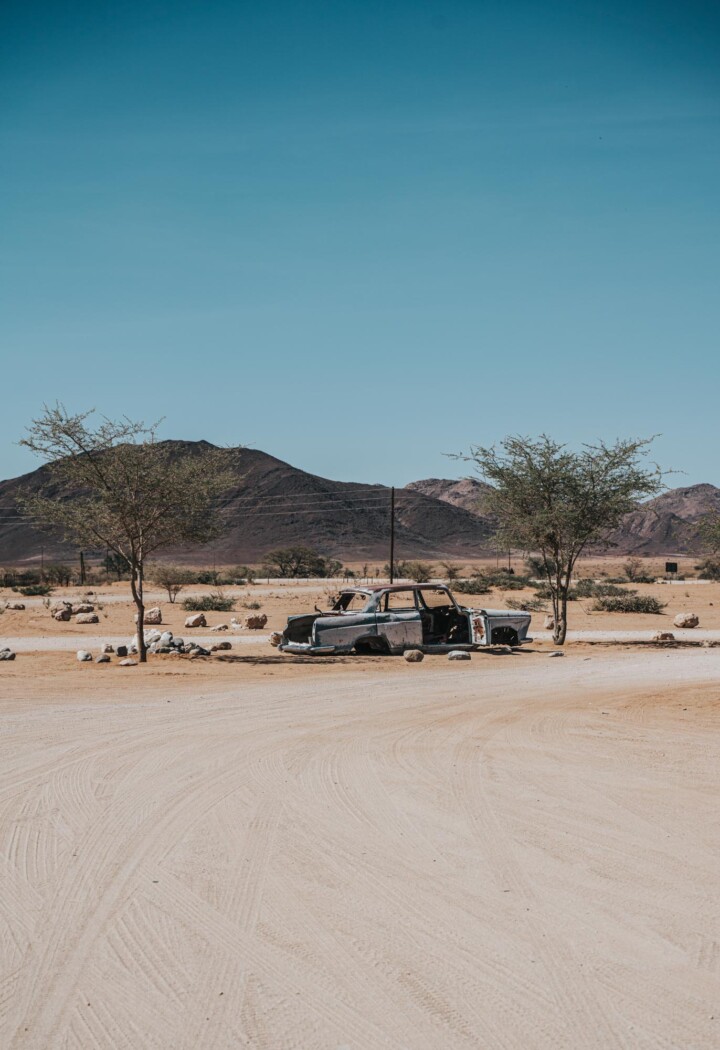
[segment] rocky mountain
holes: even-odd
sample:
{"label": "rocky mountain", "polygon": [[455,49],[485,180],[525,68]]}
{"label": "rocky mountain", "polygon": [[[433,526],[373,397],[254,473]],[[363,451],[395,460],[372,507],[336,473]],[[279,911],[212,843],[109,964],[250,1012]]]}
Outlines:
{"label": "rocky mountain", "polygon": [[[226,527],[220,539],[199,549],[168,551],[164,556],[194,564],[258,562],[271,548],[301,544],[311,546],[323,554],[348,560],[384,563],[388,558],[390,493],[388,486],[333,481],[311,474],[258,450],[241,449],[231,452],[236,481],[221,501]],[[476,479],[449,480],[433,478],[413,482],[396,490],[396,554],[397,558],[464,559],[493,555],[494,521],[482,508],[489,486]],[[653,555],[693,553],[700,551],[699,520],[710,511],[720,511],[720,489],[707,483],[670,490],[638,507],[611,538],[614,552]],[[45,561],[74,560],[78,551],[59,536],[41,532],[17,510],[16,498],[21,490],[37,491],[51,483],[48,468],[43,468],[0,484],[0,564],[36,564],[43,555]],[[191,455],[207,444],[203,442],[171,441],[173,455]],[[72,493],[50,487],[56,499],[73,499]]]}
{"label": "rocky mountain", "polygon": [[465,478],[457,480],[430,478],[409,483],[405,488],[436,499],[439,499],[475,514],[484,514],[484,501],[491,487],[486,483],[474,478]]}
{"label": "rocky mountain", "polygon": [[[222,498],[222,514],[227,525],[220,539],[198,550],[169,551],[165,556],[192,563],[230,564],[257,561],[271,548],[300,544],[311,546],[323,554],[356,560],[388,560],[390,488],[380,485],[337,482],[307,473],[256,449],[239,449],[232,453],[237,482]],[[396,557],[401,558],[479,557],[491,551],[492,524],[480,515],[409,487],[396,492]],[[60,537],[37,530],[16,508],[15,499],[21,490],[37,491],[49,482],[48,468],[43,467],[27,475],[0,483],[0,564],[35,563],[43,555],[46,561],[76,559],[77,551]],[[206,443],[172,442],[174,455],[189,455]],[[71,499],[73,494],[57,489],[53,494],[59,499]]]}

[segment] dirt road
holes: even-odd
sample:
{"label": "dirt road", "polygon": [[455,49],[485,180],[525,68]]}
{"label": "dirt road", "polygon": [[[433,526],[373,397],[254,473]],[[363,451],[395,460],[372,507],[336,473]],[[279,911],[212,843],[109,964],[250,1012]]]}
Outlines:
{"label": "dirt road", "polygon": [[381,668],[313,678],[203,684],[123,679],[114,702],[95,702],[91,689],[50,704],[29,685],[20,704],[6,692],[0,739],[1,882],[0,945],[0,1045],[26,1050],[256,1047],[271,1050],[448,1050],[485,1047],[489,1050],[709,1050],[720,1042],[720,828],[717,807],[720,749],[720,653],[717,649],[490,661],[410,667],[386,677]]}

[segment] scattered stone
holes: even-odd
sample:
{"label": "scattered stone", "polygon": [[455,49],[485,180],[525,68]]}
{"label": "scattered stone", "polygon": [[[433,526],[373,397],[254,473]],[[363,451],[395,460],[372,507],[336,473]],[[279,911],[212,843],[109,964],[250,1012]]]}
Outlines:
{"label": "scattered stone", "polygon": [[124,645],[119,645],[116,650],[117,656],[120,657],[127,657],[128,653],[128,647]]}
{"label": "scattered stone", "polygon": [[61,622],[66,622],[70,620],[72,614],[72,610],[70,606],[64,606],[56,609],[52,614],[55,620]]}
{"label": "scattered stone", "polygon": [[700,623],[699,618],[695,613],[689,612],[684,612],[676,615],[673,622],[675,627],[690,629],[697,627]]}
{"label": "scattered stone", "polygon": [[92,662],[92,655],[90,652],[83,650],[78,650],[76,656],[78,662]]}
{"label": "scattered stone", "polygon": [[94,605],[89,603],[79,603],[71,606],[72,613],[73,615],[93,613],[94,611]]}
{"label": "scattered stone", "polygon": [[118,666],[136,666],[138,662],[132,659],[128,658],[126,659],[120,660]]}
{"label": "scattered stone", "polygon": [[7,647],[0,650],[0,661],[10,661],[15,660],[16,654]]}
{"label": "scattered stone", "polygon": [[[148,632],[144,632],[144,638],[146,647],[159,644],[163,636],[161,632],[157,630],[152,630]],[[137,644],[138,640],[136,635],[134,644]]]}
{"label": "scattered stone", "polygon": [[16,611],[24,611],[26,607],[24,603],[18,602],[9,602],[5,605],[7,610]]}
{"label": "scattered stone", "polygon": [[212,645],[209,652],[227,651],[232,649],[232,643],[228,641],[223,641]]}
{"label": "scattered stone", "polygon": [[420,650],[415,649],[411,650],[406,650],[403,654],[405,660],[410,663],[415,662],[421,662],[424,658],[424,653]]}
{"label": "scattered stone", "polygon": [[110,663],[111,661],[110,657],[107,653],[102,653],[96,657],[95,662],[99,664]]}
{"label": "scattered stone", "polygon": [[282,633],[278,632],[272,632],[269,638],[269,641],[272,646],[277,647],[281,644],[282,640]]}
{"label": "scattered stone", "polygon": [[204,613],[197,613],[186,618],[184,626],[191,629],[201,627],[207,627],[207,622]]}
{"label": "scattered stone", "polygon": [[79,624],[95,624],[99,623],[99,616],[93,612],[91,613],[81,613],[76,615],[75,622]]}
{"label": "scattered stone", "polygon": [[249,615],[244,618],[244,627],[247,629],[258,630],[262,629],[266,626],[268,618],[266,614],[253,614]]}
{"label": "scattered stone", "polygon": [[463,650],[453,650],[448,653],[448,659],[452,661],[457,661],[461,660],[463,661],[470,660],[471,656],[470,652]]}
{"label": "scattered stone", "polygon": [[657,631],[653,637],[653,641],[660,642],[670,642],[675,641],[675,636],[672,632],[666,631]]}
{"label": "scattered stone", "polygon": [[565,653],[561,651],[553,651],[548,654],[550,658],[564,657]]}
{"label": "scattered stone", "polygon": [[170,653],[174,651],[170,646],[156,646],[153,651],[158,654],[166,654]]}
{"label": "scattered stone", "polygon": [[101,648],[101,654],[111,654],[115,652],[113,645],[110,643],[104,643]]}
{"label": "scattered stone", "polygon": [[198,646],[193,646],[190,650],[189,655],[190,659],[195,659],[201,657],[210,656],[210,651],[202,647]]}
{"label": "scattered stone", "polygon": [[555,622],[552,616],[548,615],[545,619],[544,624],[544,630],[554,630],[555,626]]}
{"label": "scattered stone", "polygon": [[144,625],[158,625],[162,624],[162,611],[160,607],[154,607],[146,610],[145,609],[143,621]]}
{"label": "scattered stone", "polygon": [[170,631],[166,631],[161,634],[159,641],[159,645],[164,647],[169,646],[173,643],[173,633]]}
{"label": "scattered stone", "polygon": [[229,630],[228,624],[220,624],[216,626],[209,629],[214,632],[223,632]]}

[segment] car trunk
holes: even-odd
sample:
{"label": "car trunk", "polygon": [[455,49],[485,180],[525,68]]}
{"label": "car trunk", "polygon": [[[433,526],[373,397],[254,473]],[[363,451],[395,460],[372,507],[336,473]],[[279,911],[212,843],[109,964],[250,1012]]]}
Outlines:
{"label": "car trunk", "polygon": [[287,641],[298,643],[308,643],[311,638],[312,628],[314,623],[320,614],[316,613],[314,614],[300,615],[289,618],[284,634]]}

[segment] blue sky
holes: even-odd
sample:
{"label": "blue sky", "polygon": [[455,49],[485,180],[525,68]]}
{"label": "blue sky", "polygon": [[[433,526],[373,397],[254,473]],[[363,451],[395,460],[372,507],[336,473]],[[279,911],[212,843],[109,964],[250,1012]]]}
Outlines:
{"label": "blue sky", "polygon": [[462,467],[442,455],[515,433],[547,432],[572,443],[658,433],[656,455],[664,466],[686,471],[676,482],[720,481],[717,458],[719,361],[720,11],[715,3],[468,2],[194,3],[5,0],[0,17],[0,325],[3,401],[0,423],[0,477],[16,475],[37,464],[14,444],[45,401],[149,420],[164,417],[163,436],[253,445],[316,473],[338,478],[401,484],[425,476],[458,476]]}

